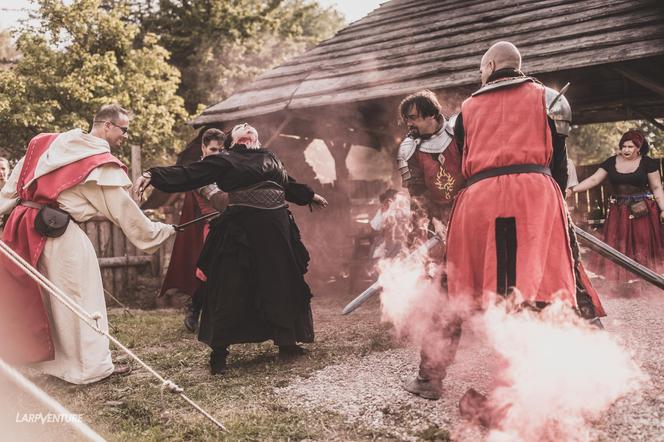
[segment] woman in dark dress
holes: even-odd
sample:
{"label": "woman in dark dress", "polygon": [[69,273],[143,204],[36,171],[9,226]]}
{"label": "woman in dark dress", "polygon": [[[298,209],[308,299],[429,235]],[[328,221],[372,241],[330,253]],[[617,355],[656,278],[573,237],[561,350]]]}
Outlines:
{"label": "woman in dark dress", "polygon": [[[608,177],[614,191],[609,200],[609,206],[604,226],[604,241],[629,257],[659,273],[664,272],[664,230],[661,223],[664,222],[664,196],[659,169],[659,162],[647,156],[649,146],[641,131],[630,130],[623,134],[619,144],[619,153],[605,160],[595,173],[570,189],[573,193],[585,191],[598,185]],[[601,275],[623,284],[618,289],[625,295],[630,295],[633,291],[628,282],[635,279],[634,275],[600,257],[595,268]]]}
{"label": "woman in dark dress", "polygon": [[304,278],[310,257],[300,239],[299,231],[287,207],[287,201],[300,205],[326,206],[327,202],[305,185],[297,183],[289,176],[279,159],[272,152],[261,148],[256,130],[247,124],[235,126],[228,138],[226,148],[222,152],[186,166],[158,167],[150,169],[135,183],[134,190],[140,194],[150,184],[162,191],[169,192],[189,191],[214,182],[229,195],[228,207],[221,216],[210,224],[210,230],[197,265],[208,277],[198,339],[212,347],[210,362],[213,375],[225,372],[228,347],[232,344],[267,341],[271,339],[279,347],[280,357],[293,357],[305,352],[296,342],[313,342],[314,334],[310,304],[311,292]]}

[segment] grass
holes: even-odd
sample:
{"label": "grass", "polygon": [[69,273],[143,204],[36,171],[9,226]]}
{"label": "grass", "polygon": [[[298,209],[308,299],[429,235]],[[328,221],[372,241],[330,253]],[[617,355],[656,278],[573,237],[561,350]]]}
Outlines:
{"label": "grass", "polygon": [[[223,435],[206,419],[177,396],[167,391],[162,391],[155,378],[135,364],[133,374],[123,377],[115,377],[87,386],[76,386],[41,375],[34,380],[74,413],[82,413],[84,421],[109,440],[132,440],[151,441],[174,440],[198,441],[219,440],[375,440],[395,439],[393,436],[348,424],[342,416],[326,410],[307,411],[282,405],[274,388],[286,386],[297,377],[308,377],[321,368],[354,357],[388,349],[392,346],[389,330],[380,324],[376,308],[362,308],[349,317],[339,315],[343,301],[332,299],[315,299],[314,310],[317,336],[315,343],[308,346],[310,354],[291,363],[280,363],[277,358],[277,348],[270,343],[231,346],[228,375],[211,376],[208,369],[209,349],[183,328],[183,313],[178,310],[133,311],[134,316],[128,316],[119,309],[109,311],[109,320],[117,329],[115,336],[163,376],[184,388],[186,394],[224,424],[230,430]],[[431,430],[420,436],[427,440],[445,440],[443,431]],[[125,359],[122,353],[114,351],[115,360]]]}

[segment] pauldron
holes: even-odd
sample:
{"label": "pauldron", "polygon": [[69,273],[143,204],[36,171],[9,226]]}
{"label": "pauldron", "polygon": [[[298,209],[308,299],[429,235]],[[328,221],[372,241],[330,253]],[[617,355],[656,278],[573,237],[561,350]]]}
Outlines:
{"label": "pauldron", "polygon": [[522,76],[510,78],[495,80],[483,86],[478,90],[471,94],[471,96],[475,96],[489,91],[501,88],[515,85],[531,81],[540,83],[532,77]]}
{"label": "pauldron", "polygon": [[570,104],[564,95],[561,95],[553,104],[553,102],[559,94],[559,92],[549,87],[545,87],[545,100],[547,116],[554,122],[557,134],[564,137],[568,136],[570,131],[572,119],[572,113]]}
{"label": "pauldron", "polygon": [[[554,122],[557,134],[567,138],[571,129],[572,114],[570,104],[563,94],[554,104],[553,101],[559,94],[559,92],[551,88],[544,86],[545,90],[545,103],[547,116]],[[472,94],[474,96],[490,91],[523,83],[530,81],[540,84],[542,83],[531,77],[515,77],[507,79],[501,79],[487,84]]]}

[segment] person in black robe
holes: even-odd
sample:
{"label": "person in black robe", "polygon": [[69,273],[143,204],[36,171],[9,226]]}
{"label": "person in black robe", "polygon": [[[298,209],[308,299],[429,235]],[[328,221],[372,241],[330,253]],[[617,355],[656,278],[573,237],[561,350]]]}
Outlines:
{"label": "person in black robe", "polygon": [[180,192],[192,190],[214,182],[229,195],[229,204],[224,213],[210,224],[210,230],[197,265],[208,278],[205,288],[204,302],[198,338],[212,348],[210,363],[213,375],[225,372],[229,345],[273,340],[281,357],[288,358],[305,353],[297,342],[314,342],[313,320],[310,305],[311,291],[304,278],[309,263],[309,255],[300,238],[300,233],[288,208],[287,201],[300,205],[327,206],[327,201],[312,191],[310,187],[296,182],[289,176],[280,160],[271,152],[260,147],[256,130],[247,124],[236,125],[227,139],[227,149],[186,166],[157,167],[149,169],[134,185],[134,191],[140,195],[149,184],[164,192]]}

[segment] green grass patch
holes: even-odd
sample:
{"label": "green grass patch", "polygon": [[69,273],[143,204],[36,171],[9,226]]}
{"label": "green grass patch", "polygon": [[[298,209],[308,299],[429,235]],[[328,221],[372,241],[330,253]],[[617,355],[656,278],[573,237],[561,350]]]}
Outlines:
{"label": "green grass patch", "polygon": [[[135,363],[133,373],[124,377],[114,377],[88,386],[76,386],[40,375],[34,380],[73,412],[83,414],[84,421],[109,440],[135,440],[148,441],[181,440],[191,441],[234,440],[377,440],[395,439],[390,435],[347,423],[344,417],[327,410],[308,411],[281,403],[275,389],[289,385],[296,377],[309,378],[315,371],[351,358],[394,347],[388,327],[380,324],[375,311],[358,312],[353,318],[339,316],[339,304],[328,302],[315,306],[317,341],[307,346],[310,354],[290,363],[282,363],[278,360],[276,347],[270,343],[237,345],[231,347],[228,375],[211,376],[208,367],[209,349],[182,327],[183,312],[174,310],[132,311],[133,317],[118,309],[109,311],[109,320],[115,328],[113,334],[159,373],[185,389],[185,394],[209,412],[229,429],[228,433],[222,434],[206,419],[176,395],[162,389],[155,378]],[[445,431],[426,430],[420,437],[427,440],[440,440]],[[116,360],[128,361],[124,353],[114,350]]]}

